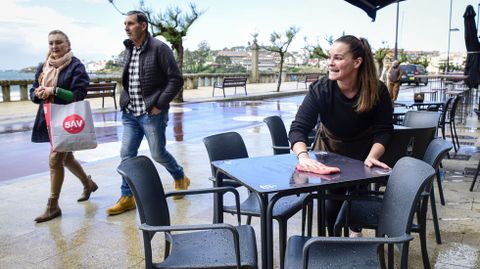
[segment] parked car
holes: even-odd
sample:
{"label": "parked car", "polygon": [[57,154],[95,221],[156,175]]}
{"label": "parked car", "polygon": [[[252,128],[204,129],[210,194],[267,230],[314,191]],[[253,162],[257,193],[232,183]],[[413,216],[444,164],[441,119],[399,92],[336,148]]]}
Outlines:
{"label": "parked car", "polygon": [[425,68],[421,65],[408,64],[400,65],[401,69],[402,68],[403,73],[401,79],[401,84],[408,83],[409,86],[411,83],[415,83],[415,85],[419,86],[419,83],[424,83],[424,85],[428,85],[428,78],[416,78],[415,75],[427,75]]}

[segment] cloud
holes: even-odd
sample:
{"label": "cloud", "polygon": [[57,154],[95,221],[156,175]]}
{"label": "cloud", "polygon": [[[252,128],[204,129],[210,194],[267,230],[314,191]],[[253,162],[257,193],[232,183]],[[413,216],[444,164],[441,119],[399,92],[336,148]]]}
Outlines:
{"label": "cloud", "polygon": [[[39,6],[36,1],[27,2],[12,0],[2,0],[2,10],[7,11],[2,13],[0,17],[0,41],[1,47],[8,47],[15,48],[15,51],[7,50],[0,50],[0,58],[4,59],[13,57],[18,59],[18,63],[13,66],[5,66],[12,63],[4,62],[0,63],[0,69],[16,69],[24,67],[25,62],[34,55],[36,56],[28,66],[37,64],[39,59],[43,59],[48,49],[47,36],[50,31],[55,29],[59,29],[65,32],[69,37],[71,41],[74,54],[81,59],[108,59],[110,56],[118,54],[122,49],[122,45],[120,39],[106,27],[96,22],[91,22],[84,20],[78,20],[71,16],[65,15],[50,7],[43,6]],[[86,2],[98,4],[98,0],[82,0]]]}

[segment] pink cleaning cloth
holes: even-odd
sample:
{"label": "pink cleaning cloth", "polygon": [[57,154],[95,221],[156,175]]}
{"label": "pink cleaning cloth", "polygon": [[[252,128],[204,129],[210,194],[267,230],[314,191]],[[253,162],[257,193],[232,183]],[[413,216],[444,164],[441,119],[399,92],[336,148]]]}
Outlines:
{"label": "pink cleaning cloth", "polygon": [[337,167],[332,167],[326,166],[321,168],[313,169],[307,169],[303,168],[300,164],[297,164],[296,169],[299,171],[304,172],[308,172],[317,174],[321,175],[325,175],[339,173],[340,171],[341,170]]}

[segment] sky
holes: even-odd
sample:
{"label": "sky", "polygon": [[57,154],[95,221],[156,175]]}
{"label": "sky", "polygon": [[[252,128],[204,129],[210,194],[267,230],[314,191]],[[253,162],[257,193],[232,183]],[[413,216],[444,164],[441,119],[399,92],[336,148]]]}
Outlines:
{"label": "sky", "polygon": [[[195,51],[200,41],[207,41],[211,49],[220,49],[236,46],[247,46],[252,39],[252,33],[258,33],[259,44],[268,45],[270,34],[274,31],[282,33],[291,26],[301,28],[289,50],[298,50],[306,45],[305,36],[310,45],[318,44],[327,49],[329,44],[324,40],[326,36],[340,37],[343,33],[367,38],[374,49],[385,47],[394,48],[395,41],[396,3],[377,11],[376,22],[372,21],[364,11],[342,0],[193,0],[189,1],[171,0],[145,0],[146,5],[156,11],[160,11],[177,6],[184,10],[189,10],[188,3],[193,2],[204,12],[192,26],[184,40],[184,47]],[[114,9],[108,0],[0,0],[0,7],[0,69],[19,69],[30,66],[35,66],[44,60],[48,49],[48,32],[55,29],[63,30],[70,38],[74,55],[85,62],[112,58],[123,50],[122,42],[126,37],[123,26],[124,16]],[[452,1],[451,29],[458,27],[459,31],[451,31],[450,52],[465,52],[463,17],[467,5],[472,5],[477,13],[479,1],[461,0],[408,0],[400,3],[398,39],[398,47],[408,50],[417,50],[446,52],[448,45],[449,21],[449,8]],[[118,8],[124,12],[138,8],[138,0],[114,0]]]}

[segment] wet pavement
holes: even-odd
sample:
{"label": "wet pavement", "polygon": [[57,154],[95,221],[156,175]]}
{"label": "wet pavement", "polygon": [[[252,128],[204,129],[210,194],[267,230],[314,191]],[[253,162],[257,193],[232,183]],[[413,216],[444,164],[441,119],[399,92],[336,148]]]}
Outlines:
{"label": "wet pavement", "polygon": [[[122,133],[121,114],[114,111],[113,107],[100,108],[101,99],[91,99],[99,145],[95,150],[76,152],[76,156],[83,164],[85,169],[99,185],[99,190],[92,195],[89,201],[82,203],[75,202],[82,190],[80,182],[67,172],[60,200],[63,216],[45,223],[35,224],[33,220],[44,208],[49,191],[48,154],[49,144],[34,144],[30,142],[30,130],[36,108],[29,102],[17,102],[13,104],[0,104],[0,143],[2,150],[0,154],[0,258],[0,268],[144,268],[142,238],[137,228],[138,218],[135,211],[112,217],[107,217],[104,211],[118,199],[120,179],[115,170],[119,162],[119,143]],[[211,88],[204,87],[198,90],[186,91],[185,98],[188,102],[172,106],[167,131],[168,149],[184,167],[188,176],[192,178],[192,188],[210,187],[210,169],[202,138],[211,134],[233,130],[239,132],[245,140],[250,156],[272,155],[270,136],[262,118],[272,115],[281,115],[288,129],[303,96],[276,96],[274,84],[255,84],[248,87],[250,100],[234,100],[237,96],[231,96],[230,101],[224,102],[223,96],[210,100]],[[437,268],[480,268],[480,186],[473,192],[468,191],[472,178],[472,172],[480,158],[477,142],[479,122],[468,107],[463,123],[458,125],[458,129],[462,146],[458,154],[451,154],[455,159],[444,160],[444,183],[446,206],[437,205],[443,242],[440,246],[435,243],[431,220],[428,221],[428,245],[431,262]],[[208,223],[212,220],[211,196],[199,196],[170,202],[172,223]],[[422,268],[418,237],[414,239],[410,249],[410,268]],[[156,165],[166,190],[173,190],[172,178],[161,165]],[[297,215],[289,221],[289,235],[299,234],[300,230],[301,216]],[[282,94],[299,94],[294,83],[285,83]],[[410,101],[412,92],[409,87],[402,87],[399,97]],[[144,142],[138,154],[149,155],[148,147]],[[254,217],[252,224],[259,238],[259,221]],[[226,222],[234,223],[234,218],[226,215]],[[154,245],[161,246],[161,236]]]}

